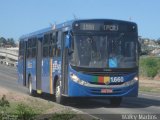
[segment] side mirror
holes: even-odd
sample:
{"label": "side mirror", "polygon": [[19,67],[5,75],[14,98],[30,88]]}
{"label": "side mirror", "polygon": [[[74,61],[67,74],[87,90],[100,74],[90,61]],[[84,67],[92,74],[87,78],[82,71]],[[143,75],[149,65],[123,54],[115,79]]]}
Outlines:
{"label": "side mirror", "polygon": [[70,48],[71,46],[71,39],[69,35],[67,34],[65,37],[65,48]]}
{"label": "side mirror", "polygon": [[67,34],[65,40],[65,48],[68,48],[68,53],[70,56],[73,52],[73,49],[71,47],[71,40],[72,40],[70,35]]}

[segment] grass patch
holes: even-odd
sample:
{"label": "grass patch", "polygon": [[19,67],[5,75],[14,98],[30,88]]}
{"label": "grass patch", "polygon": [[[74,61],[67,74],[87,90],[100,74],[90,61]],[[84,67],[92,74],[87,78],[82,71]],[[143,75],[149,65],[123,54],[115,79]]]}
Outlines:
{"label": "grass patch", "polygon": [[3,119],[7,119],[5,118],[9,119],[11,118],[19,120],[33,120],[35,119],[37,115],[43,114],[47,110],[51,108],[53,108],[53,104],[50,103],[52,102],[46,102],[39,100],[30,98],[30,99],[27,98],[26,100],[22,101],[17,101],[7,100],[5,95],[3,95],[3,96],[0,100],[0,120]]}
{"label": "grass patch", "polygon": [[140,75],[153,78],[158,74],[160,73],[159,69],[160,71],[160,58],[156,57],[148,57],[146,58],[140,58]]}
{"label": "grass patch", "polygon": [[7,100],[5,95],[4,94],[0,100],[0,119],[9,119],[14,116],[14,119],[21,120],[34,120],[34,119],[36,115],[36,113],[34,109],[29,106],[24,104],[25,103],[13,104],[15,103],[9,104],[11,103]]}
{"label": "grass patch", "polygon": [[22,103],[18,104],[16,107],[16,111],[17,119],[22,120],[34,120],[36,115],[36,113],[34,109],[29,106],[26,105]]}
{"label": "grass patch", "polygon": [[3,95],[3,96],[0,100],[0,120],[3,119],[8,119],[25,120],[31,120],[40,119],[43,117],[44,117],[49,120],[75,120],[84,120],[82,119],[76,118],[77,115],[69,109],[63,108],[62,106],[54,105],[53,106],[53,102],[46,101],[35,99],[37,98],[27,98],[23,100],[25,101],[19,101],[7,100],[5,95]]}
{"label": "grass patch", "polygon": [[75,116],[76,118],[76,115],[70,112],[67,112],[63,113],[56,113],[52,116],[50,120],[70,120],[74,118]]}

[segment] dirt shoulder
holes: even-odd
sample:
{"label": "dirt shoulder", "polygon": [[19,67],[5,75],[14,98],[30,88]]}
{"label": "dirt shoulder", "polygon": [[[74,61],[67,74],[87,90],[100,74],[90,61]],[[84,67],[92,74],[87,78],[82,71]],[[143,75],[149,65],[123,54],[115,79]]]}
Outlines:
{"label": "dirt shoulder", "polygon": [[160,80],[155,80],[147,78],[141,77],[140,76],[139,85],[139,90],[142,92],[159,93],[160,96]]}

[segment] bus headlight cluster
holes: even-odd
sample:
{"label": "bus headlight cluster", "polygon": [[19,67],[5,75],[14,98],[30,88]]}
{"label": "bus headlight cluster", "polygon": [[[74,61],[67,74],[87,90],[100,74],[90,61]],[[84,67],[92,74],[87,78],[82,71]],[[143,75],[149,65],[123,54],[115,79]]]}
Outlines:
{"label": "bus headlight cluster", "polygon": [[81,85],[85,85],[84,86],[90,83],[87,82],[82,80],[80,80],[75,74],[71,73],[70,73],[70,78],[75,82]]}
{"label": "bus headlight cluster", "polygon": [[134,79],[130,81],[124,83],[125,85],[126,86],[130,86],[137,82],[138,81],[138,77],[134,77]]}

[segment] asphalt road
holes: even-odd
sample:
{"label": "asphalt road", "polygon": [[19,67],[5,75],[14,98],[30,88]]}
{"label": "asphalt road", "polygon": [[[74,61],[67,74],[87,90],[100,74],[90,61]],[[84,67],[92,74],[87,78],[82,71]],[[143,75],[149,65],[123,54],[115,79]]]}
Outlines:
{"label": "asphalt road", "polygon": [[[156,120],[160,119],[160,95],[156,95],[140,93],[139,94],[138,98],[124,98],[122,103],[120,107],[116,108],[110,106],[107,100],[84,100],[80,102],[76,101],[77,102],[70,102],[64,105],[72,107],[79,110],[87,113],[100,118],[101,119],[109,120],[112,119],[121,119],[126,120],[127,118],[131,120],[133,119],[133,120],[137,119],[138,120],[143,117],[146,117],[148,120],[153,119],[151,120]],[[19,92],[26,94],[28,93],[27,89],[17,84],[17,72],[15,68],[2,65],[0,65],[0,86],[2,86],[8,89],[10,89],[14,91]],[[124,115],[128,115],[129,116],[124,116]],[[148,116],[146,115],[151,114]],[[143,116],[138,116],[141,115]],[[140,117],[139,119],[137,118]]]}

